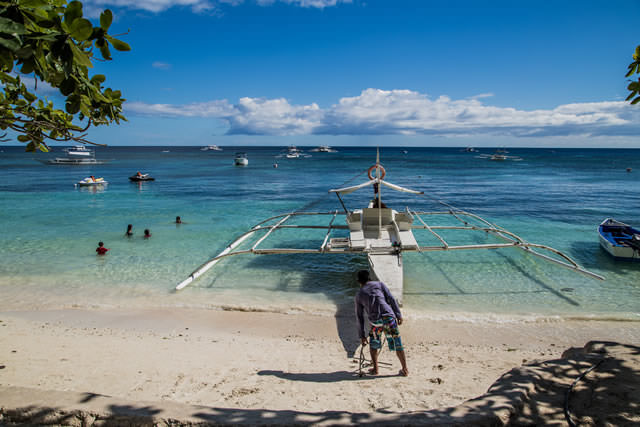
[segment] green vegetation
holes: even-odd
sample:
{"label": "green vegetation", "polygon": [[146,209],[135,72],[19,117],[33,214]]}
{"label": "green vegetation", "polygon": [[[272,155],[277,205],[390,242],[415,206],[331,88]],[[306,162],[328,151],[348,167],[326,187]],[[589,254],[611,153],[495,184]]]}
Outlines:
{"label": "green vegetation", "polygon": [[[112,13],[109,9],[101,13],[99,26],[94,27],[91,22],[83,17],[82,3],[78,1],[52,0],[20,0],[0,1],[0,79],[5,89],[0,94],[0,129],[5,130],[9,129],[18,134],[18,140],[26,144],[26,151],[48,151],[47,141],[71,141],[87,143],[85,131],[91,126],[105,125],[127,119],[122,115],[123,100],[120,91],[102,87],[106,76],[98,74],[89,77],[92,60],[111,60],[110,46],[119,51],[130,51],[130,45],[107,34],[112,21]],[[39,80],[57,89],[65,98],[65,111],[55,108],[52,101],[38,97],[28,89],[23,79],[36,88]],[[76,117],[81,125],[72,123]],[[98,50],[101,58],[93,57]],[[7,132],[1,137],[6,141]]]}
{"label": "green vegetation", "polygon": [[[632,105],[640,102],[640,78],[636,81],[631,81],[627,88],[630,92],[626,100],[631,102]],[[628,71],[625,77],[630,77],[634,74],[640,74],[640,46],[637,46],[634,53],[633,57],[634,61],[628,66]]]}

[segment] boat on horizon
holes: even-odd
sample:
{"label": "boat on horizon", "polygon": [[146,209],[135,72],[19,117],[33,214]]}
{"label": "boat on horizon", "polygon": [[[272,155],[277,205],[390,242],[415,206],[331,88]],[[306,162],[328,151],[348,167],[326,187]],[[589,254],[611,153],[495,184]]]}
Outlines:
{"label": "boat on horizon", "polygon": [[204,147],[203,147],[199,150],[204,151],[223,151],[223,149],[216,145],[209,145]]}
{"label": "boat on horizon", "polygon": [[334,153],[339,151],[327,145],[321,145],[309,151],[313,152],[317,152]]}
{"label": "boat on horizon", "polygon": [[95,158],[95,151],[82,145],[76,145],[78,146],[69,147],[62,149],[66,153],[66,157],[56,157],[53,159],[37,159],[43,163],[55,165],[99,165],[108,163],[108,160],[99,160]]}
{"label": "boat on horizon", "polygon": [[640,230],[634,228],[629,225],[611,218],[607,218],[598,226],[598,231],[600,246],[608,252],[612,256],[618,259],[635,260],[640,260]]}
{"label": "boat on horizon", "polygon": [[234,161],[234,165],[239,166],[247,166],[248,164],[248,158],[246,153],[242,152],[238,152],[235,154]]}
{"label": "boat on horizon", "polygon": [[477,158],[486,159],[493,161],[507,161],[505,160],[519,161],[524,160],[518,156],[511,156],[506,154],[510,153],[505,149],[498,149],[492,154],[481,154],[475,157]]}
{"label": "boat on horizon", "polygon": [[[455,208],[449,204],[437,200],[445,209],[441,211],[416,211],[407,206],[404,210],[395,210],[384,205],[382,198],[382,188],[434,200],[423,192],[403,187],[385,180],[386,173],[377,156],[376,163],[366,171],[369,179],[361,184],[328,190],[337,196],[341,209],[325,212],[293,212],[277,215],[263,220],[235,239],[220,253],[203,264],[176,286],[176,291],[184,288],[225,258],[243,254],[265,255],[308,254],[339,254],[346,255],[361,254],[366,255],[373,277],[385,283],[401,304],[403,297],[403,253],[485,249],[516,248],[561,266],[597,279],[604,280],[602,276],[586,270],[565,254],[548,246],[528,242],[515,234],[495,225],[475,214]],[[291,230],[325,230],[318,245],[310,248],[290,247],[280,247],[258,248],[274,231]],[[444,234],[453,230],[475,234],[490,235],[496,238],[496,243],[473,243],[462,245],[458,243],[450,244]],[[347,209],[342,197],[364,188],[373,188],[375,197],[363,208]],[[421,244],[414,233],[420,231],[431,240],[431,244]],[[325,218],[328,224],[308,224],[308,218]],[[447,217],[451,223],[428,223],[428,218],[440,218]],[[240,249],[243,243],[247,249]]]}

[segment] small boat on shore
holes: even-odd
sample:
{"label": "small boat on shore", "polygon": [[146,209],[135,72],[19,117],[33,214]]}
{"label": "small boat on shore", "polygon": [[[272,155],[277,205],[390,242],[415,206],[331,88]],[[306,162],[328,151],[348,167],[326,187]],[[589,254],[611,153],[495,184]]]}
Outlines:
{"label": "small boat on shore", "polygon": [[129,177],[129,180],[133,182],[155,181],[155,178],[151,177],[148,173],[144,174],[138,172],[134,175]]}
{"label": "small boat on shore", "polygon": [[100,178],[96,178],[92,176],[90,177],[85,178],[74,185],[84,187],[99,186],[106,185],[109,183],[101,177]]}
{"label": "small boat on shore", "polygon": [[629,225],[608,217],[602,222],[598,228],[600,246],[615,258],[633,260],[640,260],[640,230],[634,228]]}
{"label": "small boat on shore", "polygon": [[248,164],[248,158],[246,153],[242,152],[237,152],[234,159],[234,164],[237,166],[247,166]]}

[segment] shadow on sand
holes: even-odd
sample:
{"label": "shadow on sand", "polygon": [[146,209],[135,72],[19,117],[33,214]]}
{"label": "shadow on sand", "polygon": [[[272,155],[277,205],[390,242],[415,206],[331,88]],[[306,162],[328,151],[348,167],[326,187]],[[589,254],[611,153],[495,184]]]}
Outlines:
{"label": "shadow on sand", "polygon": [[[0,411],[0,425],[26,424],[31,425],[124,425],[132,426],[161,425],[183,426],[188,425],[251,424],[381,424],[404,425],[412,424],[443,425],[564,425],[569,418],[577,425],[607,425],[626,426],[637,425],[640,420],[640,347],[609,342],[590,342],[582,349],[568,349],[562,358],[523,366],[511,370],[496,381],[485,394],[455,407],[404,413],[396,413],[380,410],[363,413],[330,410],[318,412],[286,410],[220,408],[184,405],[172,402],[131,404],[110,397],[89,393],[67,393],[66,402],[58,407],[47,407],[41,403],[11,408],[4,404]],[[302,381],[327,382],[350,380],[354,376],[346,371],[323,374],[289,374],[278,371],[263,371],[260,375],[275,375],[285,380]],[[572,394],[567,392],[574,380],[600,361],[600,364],[574,386]],[[26,400],[42,401],[36,397],[29,396]]]}

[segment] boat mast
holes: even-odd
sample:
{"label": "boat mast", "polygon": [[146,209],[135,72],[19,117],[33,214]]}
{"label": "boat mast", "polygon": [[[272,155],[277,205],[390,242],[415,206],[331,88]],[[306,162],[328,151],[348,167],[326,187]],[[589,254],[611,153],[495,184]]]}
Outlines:
{"label": "boat mast", "polygon": [[382,223],[381,219],[382,207],[381,191],[380,178],[380,174],[379,151],[379,147],[377,147],[376,168],[377,194],[378,212],[379,225],[378,232],[378,239],[381,239]]}

